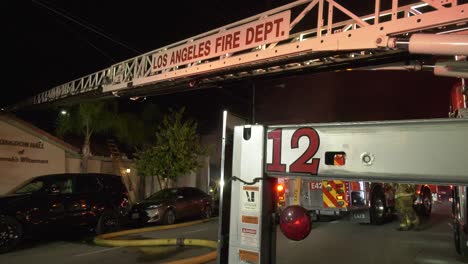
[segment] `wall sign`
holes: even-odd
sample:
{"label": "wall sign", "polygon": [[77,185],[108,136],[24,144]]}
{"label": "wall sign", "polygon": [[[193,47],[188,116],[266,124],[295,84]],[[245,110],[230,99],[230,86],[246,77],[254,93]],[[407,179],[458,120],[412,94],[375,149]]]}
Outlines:
{"label": "wall sign", "polygon": [[27,147],[31,148],[44,149],[44,145],[42,141],[36,142],[30,142],[15,140],[0,139],[0,145],[6,145],[22,147]]}
{"label": "wall sign", "polygon": [[4,139],[0,138],[0,145],[13,146],[23,148],[19,150],[16,155],[6,156],[0,156],[0,162],[4,162],[25,163],[29,163],[48,164],[48,160],[40,159],[35,159],[25,156],[25,154],[26,150],[24,148],[42,149],[44,149],[44,144],[42,141],[36,142],[32,142],[16,140],[12,140]]}
{"label": "wall sign", "polygon": [[253,212],[258,213],[259,211],[259,199],[260,201],[259,192],[259,187],[257,186],[243,186],[242,205],[242,211],[247,212]]}

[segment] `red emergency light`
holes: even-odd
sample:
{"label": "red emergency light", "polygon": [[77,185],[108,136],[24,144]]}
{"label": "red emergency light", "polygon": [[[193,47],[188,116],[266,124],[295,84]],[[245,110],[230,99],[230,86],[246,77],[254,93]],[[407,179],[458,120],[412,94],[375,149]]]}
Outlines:
{"label": "red emergency light", "polygon": [[280,229],[284,235],[288,238],[292,240],[299,241],[305,239],[309,235],[312,226],[311,222],[311,218],[309,214],[306,209],[300,206],[295,205],[293,206],[289,206],[283,210],[280,216]]}

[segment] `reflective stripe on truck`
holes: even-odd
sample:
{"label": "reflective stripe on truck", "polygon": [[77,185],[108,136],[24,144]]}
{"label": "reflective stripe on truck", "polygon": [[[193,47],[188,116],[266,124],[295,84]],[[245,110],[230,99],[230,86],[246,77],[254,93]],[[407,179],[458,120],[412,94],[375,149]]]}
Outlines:
{"label": "reflective stripe on truck", "polygon": [[323,181],[322,185],[323,199],[323,208],[345,208],[348,206],[347,195],[347,186],[346,182],[338,180],[332,180],[328,181]]}

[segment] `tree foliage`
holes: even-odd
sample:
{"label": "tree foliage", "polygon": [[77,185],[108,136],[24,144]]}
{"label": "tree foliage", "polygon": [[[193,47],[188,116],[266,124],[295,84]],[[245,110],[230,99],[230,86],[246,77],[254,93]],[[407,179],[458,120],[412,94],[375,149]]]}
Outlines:
{"label": "tree foliage", "polygon": [[115,137],[121,142],[129,146],[137,148],[150,144],[153,138],[154,134],[162,117],[160,110],[155,104],[145,104],[143,108],[137,114],[129,112],[120,113],[116,118],[115,116],[114,128],[113,128]]}
{"label": "tree foliage", "polygon": [[82,152],[83,156],[82,171],[87,172],[87,160],[91,154],[90,150],[91,140],[92,136],[99,134],[100,135],[108,134],[110,138],[115,138],[121,143],[134,148],[143,146],[150,142],[158,122],[161,118],[159,109],[154,104],[145,104],[140,113],[124,112],[120,111],[117,101],[97,101],[95,102],[87,102],[72,106],[59,116],[56,129],[57,136],[63,137],[68,134],[72,134],[83,137],[83,141]]}
{"label": "tree foliage", "polygon": [[106,104],[105,102],[100,101],[98,102],[89,102],[80,104],[73,107],[59,116],[56,131],[58,135],[62,137],[67,134],[74,134],[80,136],[90,136],[96,133],[100,133],[108,131],[113,127],[115,118],[116,116],[113,105]]}
{"label": "tree foliage", "polygon": [[197,129],[197,123],[192,120],[184,120],[184,116],[185,108],[178,111],[171,110],[168,114],[164,116],[163,120],[158,127],[156,132],[154,145],[143,149],[136,153],[136,165],[139,173],[145,176],[157,176],[160,185],[165,189],[169,180],[176,182],[178,177],[194,171],[201,167],[200,156],[206,154],[206,149],[201,146]]}
{"label": "tree foliage", "polygon": [[81,168],[81,172],[87,172],[87,167],[88,159],[91,154],[90,147],[92,134],[101,133],[110,131],[114,127],[116,118],[115,109],[116,108],[115,104],[110,104],[100,101],[98,102],[89,102],[80,104],[73,107],[59,116],[56,132],[61,137],[67,134],[73,134],[84,137],[84,140],[82,148],[83,160]]}

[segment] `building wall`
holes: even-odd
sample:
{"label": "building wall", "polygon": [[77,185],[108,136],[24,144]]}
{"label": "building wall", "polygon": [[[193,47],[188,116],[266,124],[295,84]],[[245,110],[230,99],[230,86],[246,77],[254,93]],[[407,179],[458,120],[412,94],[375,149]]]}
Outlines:
{"label": "building wall", "polygon": [[[98,157],[90,157],[88,161],[88,172],[91,173],[102,173],[115,174],[114,171],[113,164],[110,158]],[[81,169],[81,158],[73,157],[67,157],[66,160],[66,171],[64,172],[71,173],[79,173]]]}
{"label": "building wall", "polygon": [[[217,129],[210,134],[201,135],[201,144],[209,149],[209,159],[208,164],[202,168],[203,172],[200,172],[204,175],[200,177],[196,185],[207,192],[209,189],[209,184],[213,185],[220,180],[221,163],[222,137],[222,124],[220,124]],[[228,152],[232,149],[232,140],[234,127],[248,123],[247,120],[228,112],[226,127],[226,142],[225,151],[226,149],[225,158],[225,176],[230,178],[231,171],[230,171],[232,160],[232,154]]]}
{"label": "building wall", "polygon": [[82,159],[77,158],[67,157],[66,160],[66,168],[65,172],[67,173],[80,172],[81,160]]}
{"label": "building wall", "polygon": [[89,159],[88,160],[88,167],[87,169],[88,173],[100,173],[101,171],[101,160]]}
{"label": "building wall", "polygon": [[27,132],[1,120],[0,121],[0,169],[1,173],[0,182],[0,194],[4,194],[20,183],[32,177],[47,174],[65,172],[66,167],[65,156],[65,151],[61,148]]}
{"label": "building wall", "polygon": [[344,71],[305,75],[286,78],[265,80],[257,82],[256,99],[256,121],[265,125],[340,122],[386,120],[420,119],[429,118],[446,118],[449,110],[449,100],[450,90],[457,79],[437,76],[430,72],[378,71]]}
{"label": "building wall", "polygon": [[[201,157],[202,167],[196,171],[179,177],[177,182],[169,182],[169,187],[196,187],[206,192],[209,190],[208,185],[208,180],[211,176],[210,171],[210,156]],[[138,173],[133,168],[130,176],[133,186],[137,186],[134,194],[137,199],[143,199],[162,189],[159,184],[156,176],[152,177],[149,176],[147,177],[138,176]]]}
{"label": "building wall", "polygon": [[[81,172],[81,160],[77,153],[73,154],[68,154],[59,144],[51,143],[47,140],[43,140],[33,132],[28,129],[21,128],[4,121],[0,119],[0,169],[1,173],[0,182],[0,195],[4,194],[16,186],[33,177],[50,174],[63,173],[77,173]],[[105,157],[95,157],[91,156],[88,161],[88,173],[103,173],[116,174],[112,160]],[[136,171],[133,167],[128,176],[132,189],[130,195],[133,196],[138,195],[139,180]],[[132,161],[129,160],[124,162],[126,168],[132,167]]]}
{"label": "building wall", "polygon": [[[39,129],[32,129],[27,126],[26,127],[13,125],[6,121],[0,120],[0,169],[2,173],[0,179],[0,195],[5,193],[30,178],[42,175],[64,173],[81,173],[81,159],[78,153],[72,152],[66,147],[64,148],[60,143],[48,138],[43,135]],[[124,159],[122,165],[125,171],[121,172],[115,169],[115,166],[109,157],[91,156],[88,160],[88,173],[106,173],[119,175],[124,174],[123,179],[127,186],[132,201],[137,201],[161,189],[155,177],[153,181],[150,177],[141,178],[135,168],[132,160]],[[210,171],[210,161],[217,159],[208,157],[201,158],[202,168],[188,175],[181,176],[176,183],[171,184],[171,186],[190,186],[197,187],[205,191],[209,191]],[[212,147],[217,145],[212,143],[219,140],[221,135],[215,135],[203,142],[205,146]],[[219,156],[220,150],[214,149],[215,156]],[[130,172],[126,173],[126,169],[130,169]]]}
{"label": "building wall", "polygon": [[178,186],[195,187],[202,189],[202,190],[207,192],[209,188],[208,187],[208,179],[210,176],[210,158],[208,157],[201,157],[200,160],[202,167],[200,168],[196,171],[186,175],[179,177],[176,184],[173,184]]}
{"label": "building wall", "polygon": [[103,173],[107,173],[112,174],[114,171],[114,167],[112,166],[114,166],[111,160],[107,160],[105,161],[101,161],[101,172]]}

